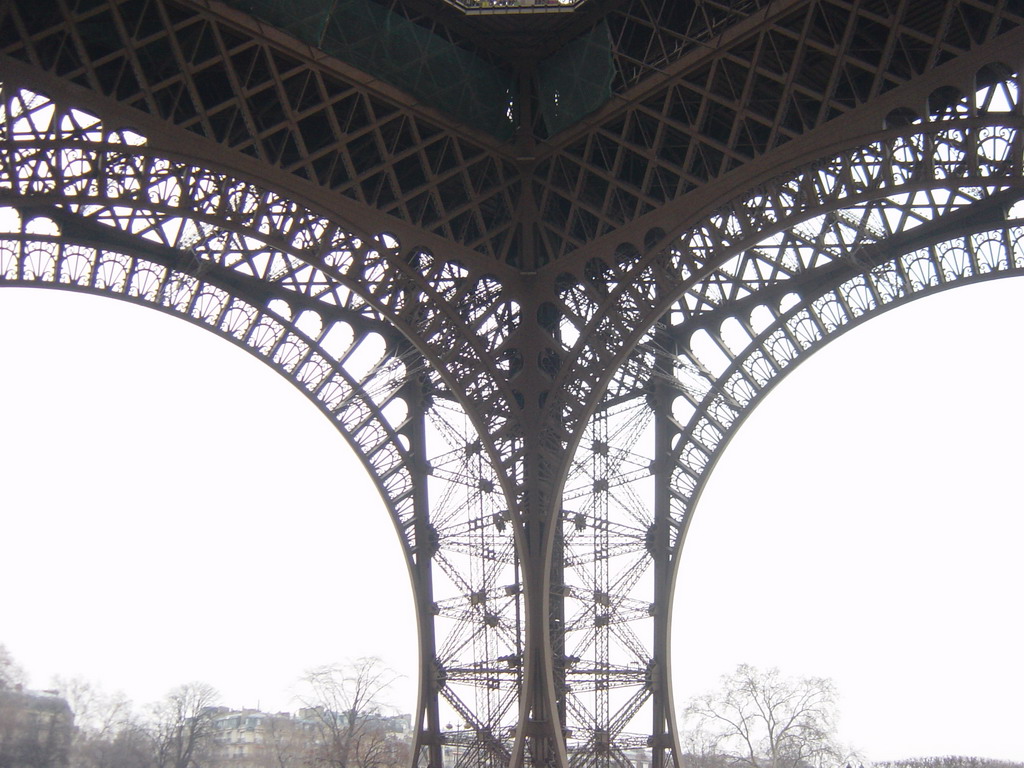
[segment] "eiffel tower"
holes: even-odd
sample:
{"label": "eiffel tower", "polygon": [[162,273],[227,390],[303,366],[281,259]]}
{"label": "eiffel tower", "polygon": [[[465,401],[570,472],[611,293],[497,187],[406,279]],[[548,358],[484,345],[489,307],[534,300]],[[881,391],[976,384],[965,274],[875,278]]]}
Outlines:
{"label": "eiffel tower", "polygon": [[1021,241],[1022,121],[1019,62],[1024,55],[1024,0],[0,0],[0,282],[101,294],[172,313],[250,351],[310,398],[356,451],[379,490],[398,532],[414,590],[420,661],[413,761],[431,768],[629,766],[638,753],[655,768],[682,764],[668,655],[674,578],[700,492],[725,445],[761,398],[796,365],[838,335],[888,309],[943,289],[1024,272]]}

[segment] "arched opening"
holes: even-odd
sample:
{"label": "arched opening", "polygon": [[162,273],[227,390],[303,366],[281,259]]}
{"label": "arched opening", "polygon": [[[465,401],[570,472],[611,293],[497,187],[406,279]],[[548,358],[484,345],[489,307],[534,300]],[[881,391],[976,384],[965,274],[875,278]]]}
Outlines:
{"label": "arched opening", "polygon": [[958,753],[1019,761],[1024,755],[1019,690],[1024,681],[1024,664],[1017,649],[1024,622],[1018,609],[1024,578],[1018,557],[1024,534],[1017,483],[1024,414],[1017,392],[1021,378],[1020,280],[1001,280],[956,289],[884,314],[823,348],[754,410],[712,474],[688,534],[677,582],[673,657],[676,703],[681,714],[689,697],[715,687],[719,678],[744,661],[795,675],[832,676],[842,695],[841,737],[875,760]]}
{"label": "arched opening", "polygon": [[3,485],[4,558],[0,558],[0,639],[29,671],[34,686],[47,686],[51,675],[80,675],[145,705],[179,683],[201,680],[219,689],[226,706],[292,710],[296,680],[310,667],[375,654],[403,675],[390,698],[403,713],[415,710],[415,622],[407,569],[393,525],[365,471],[331,423],[295,388],[245,352],[187,323],[144,308],[84,295],[9,288],[0,291],[0,337],[5,361],[0,414],[0,473]]}

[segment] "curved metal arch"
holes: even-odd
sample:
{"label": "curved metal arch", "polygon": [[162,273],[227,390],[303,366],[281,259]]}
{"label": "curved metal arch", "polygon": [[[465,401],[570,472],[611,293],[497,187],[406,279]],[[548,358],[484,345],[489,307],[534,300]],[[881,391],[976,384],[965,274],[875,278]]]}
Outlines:
{"label": "curved metal arch", "polygon": [[[502,474],[493,439],[480,439],[479,422],[500,431],[508,407],[492,372],[514,365],[514,358],[498,350],[517,326],[517,309],[493,274],[473,274],[456,262],[437,259],[422,250],[403,260],[392,237],[362,238],[288,200],[232,177],[146,150],[143,137],[129,130],[109,131],[93,116],[22,90],[0,105],[0,204],[25,214],[13,233],[0,241],[1,283],[55,287],[116,296],[185,317],[250,349],[299,386],[342,430],[381,489],[398,530],[413,580],[422,652],[417,747],[439,762],[440,699],[464,726],[446,735],[469,764],[498,766],[507,763],[517,697],[522,686],[522,592],[517,586],[519,520],[509,513],[508,476]],[[357,361],[363,342],[374,333],[386,339],[378,359]],[[482,658],[496,670],[483,684],[476,670]],[[463,391],[484,404],[484,417],[474,416]],[[334,330],[343,324],[352,329],[347,343],[339,346]],[[488,396],[502,402],[487,411]],[[510,429],[507,440],[521,439]]]}
{"label": "curved metal arch", "polygon": [[[837,271],[876,257],[880,249],[900,238],[905,246],[914,236],[967,226],[967,217],[984,221],[999,217],[1024,183],[1020,106],[1017,101],[1010,112],[909,126],[777,178],[774,182],[737,198],[680,239],[678,245],[658,261],[645,260],[639,252],[622,252],[617,263],[592,260],[590,278],[563,277],[563,338],[579,339],[572,351],[576,358],[560,372],[561,399],[552,406],[548,428],[558,427],[571,436],[569,451],[585,453],[584,436],[590,422],[617,404],[652,395],[652,387],[694,388],[711,376],[698,360],[687,374],[695,381],[666,385],[674,356],[686,353],[685,344],[670,339],[673,325],[691,332],[718,316],[722,321],[754,296],[813,289],[815,281],[835,280]],[[679,514],[666,510],[660,557],[670,563],[675,554]],[[717,401],[702,402],[698,397],[693,409],[709,408],[709,419],[694,430],[713,429]],[[572,487],[571,467],[552,450],[551,464],[562,467],[568,489]],[[637,531],[633,537],[639,547],[644,531]]]}
{"label": "curved metal arch", "polygon": [[[493,468],[466,447],[481,444],[457,405],[430,401],[421,394],[426,368],[416,355],[399,356],[386,349],[384,359],[369,361],[369,370],[359,379],[344,368],[369,334],[389,331],[387,324],[338,311],[332,325],[349,321],[358,329],[342,351],[328,334],[313,335],[303,330],[301,319],[286,316],[281,299],[261,308],[219,285],[216,274],[197,276],[156,261],[68,238],[44,215],[28,216],[12,228],[13,208],[0,221],[16,232],[0,233],[0,285],[76,291],[115,298],[178,316],[247,350],[291,382],[329,418],[350,444],[386,500],[413,580],[420,631],[429,637],[434,651],[422,660],[419,713],[432,709],[429,700],[440,697],[466,726],[446,736],[473,765],[499,765],[508,753],[503,734],[475,713],[485,711],[498,722],[510,720],[509,710],[521,683],[521,665],[512,662],[521,651],[516,639],[522,631],[505,616],[521,614],[521,593],[507,590],[515,564],[512,528]],[[499,667],[491,677],[501,687],[490,707],[480,707],[471,669],[483,657]],[[394,427],[387,411],[401,400],[410,418]],[[430,466],[431,483],[437,486],[428,503],[423,466]],[[435,616],[443,622],[440,631],[434,630]],[[423,568],[434,570],[426,579]]]}
{"label": "curved metal arch", "polygon": [[[680,345],[691,350],[680,355],[679,369],[687,380],[678,389],[679,398],[695,401],[696,371],[703,368],[704,390],[696,404],[685,406],[694,414],[679,426],[673,451],[673,523],[679,531],[673,542],[673,556],[677,559],[695,507],[711,471],[730,440],[752,411],[798,364],[836,338],[876,316],[914,300],[963,285],[1024,274],[1024,219],[1010,219],[997,228],[983,221],[951,238],[945,233],[931,241],[871,265],[861,265],[801,296],[793,292],[750,303],[732,329],[732,339],[725,341],[722,326],[707,331],[708,337],[722,353],[725,367],[719,366],[712,382],[706,378],[708,369],[686,341]],[[749,334],[745,347],[737,342],[745,333]],[[757,327],[750,321],[760,315]]]}
{"label": "curved metal arch", "polygon": [[[49,235],[26,230],[37,228],[44,216],[29,217],[19,222],[19,231],[10,233],[10,208],[0,229],[0,286],[57,289],[109,297],[154,309],[188,321],[244,349],[286,379],[330,419],[364,465],[381,494],[399,532],[405,558],[412,562],[417,542],[405,532],[413,522],[409,501],[415,483],[409,470],[412,457],[401,427],[392,426],[383,411],[403,395],[402,386],[417,369],[406,364],[374,366],[360,379],[347,371],[341,362],[358,348],[369,333],[388,331],[383,323],[368,323],[365,317],[354,318],[356,329],[345,352],[329,352],[321,343],[328,334],[311,335],[277,307],[259,307],[214,282],[146,258],[65,237],[55,226]],[[345,313],[338,313],[333,324],[352,321]],[[337,333],[327,342],[334,346]]]}
{"label": "curved metal arch", "polygon": [[[672,599],[684,538],[704,484],[729,440],[768,391],[805,358],[851,328],[903,303],[957,286],[1024,273],[1024,220],[1012,219],[999,226],[979,220],[954,237],[948,231],[932,232],[931,243],[920,237],[896,251],[805,282],[797,290],[759,296],[719,314],[715,323],[691,333],[688,325],[658,327],[630,359],[647,383],[644,389],[606,400],[589,422],[566,483],[560,519],[565,561],[560,590],[566,597],[565,649],[569,729],[589,720],[614,723],[619,730],[609,735],[621,755],[642,744],[665,751],[664,761],[679,753],[679,744],[657,729],[675,721],[668,675]],[[576,743],[575,754],[593,753],[603,747],[590,732],[588,741]],[[631,733],[653,710],[655,721],[649,735]],[[603,691],[618,685],[631,695],[617,701]],[[714,349],[690,342],[693,334],[704,335]]]}
{"label": "curved metal arch", "polygon": [[[126,249],[135,243],[193,259],[198,270],[218,269],[251,283],[253,290],[280,289],[291,304],[328,311],[337,305],[367,316],[386,318],[420,353],[475,422],[477,431],[508,442],[518,439],[509,424],[517,398],[505,381],[516,362],[515,351],[504,348],[519,324],[519,308],[494,275],[419,250],[402,257],[399,243],[387,233],[369,237],[260,187],[184,161],[171,160],[146,147],[144,138],[129,130],[108,131],[96,117],[72,108],[60,108],[47,98],[27,91],[7,92],[0,140],[6,148],[0,157],[0,197],[52,211],[65,226],[82,227],[97,224]],[[492,440],[483,444],[496,466],[502,466]],[[503,473],[498,476],[507,496],[512,494],[513,483]]]}
{"label": "curved metal arch", "polygon": [[[565,507],[584,497],[606,509],[593,515],[561,511],[561,533],[568,561],[585,548],[603,561],[599,585],[573,596],[570,578],[585,583],[588,576],[569,564],[564,588],[580,614],[604,615],[604,622],[640,627],[630,640],[628,630],[619,629],[618,666],[631,659],[648,669],[621,679],[635,693],[610,720],[607,715],[611,699],[595,697],[599,720],[623,725],[651,700],[656,719],[648,742],[670,760],[680,747],[671,734],[674,717],[667,673],[671,599],[682,540],[699,488],[717,455],[707,457],[709,439],[718,450],[743,417],[725,419],[746,374],[740,361],[723,373],[691,350],[690,336],[712,331],[761,304],[774,302],[780,328],[764,330],[766,342],[787,343],[795,333],[786,322],[815,326],[798,311],[817,296],[897,252],[913,254],[954,241],[955,233],[1001,226],[1006,210],[1020,198],[1022,149],[1019,101],[1012,97],[1009,110],[974,118],[946,104],[945,121],[911,124],[860,147],[794,171],[722,208],[686,237],[701,250],[676,248],[636,278],[642,254],[622,250],[617,261],[591,261],[589,281],[566,273],[561,279],[564,339],[580,338],[581,355],[572,373],[605,375],[610,382],[584,425],[577,427],[573,464],[567,468],[562,500]],[[598,643],[601,630],[590,628],[583,644],[592,658],[607,664],[604,685],[609,685],[616,663]],[[600,368],[601,352],[586,353],[593,331],[605,332],[606,351],[624,360],[610,375]],[[571,542],[573,526],[581,532],[597,522],[603,527],[581,550]],[[641,318],[659,305],[665,315],[654,326],[630,325],[630,317]],[[974,258],[975,270],[1000,268],[988,245],[985,258]],[[610,485],[640,489],[632,500],[616,496]],[[779,308],[788,295],[799,305],[790,317]],[[610,735],[622,748],[631,738],[624,730]],[[672,400],[688,403],[688,409],[672,413]],[[752,407],[756,395],[748,393],[743,403]],[[643,612],[643,599],[650,599],[651,614]],[[613,304],[620,315],[600,312]],[[580,719],[578,704],[568,717]],[[589,325],[572,321],[589,315]],[[567,682],[580,677],[570,669]],[[614,316],[622,330],[610,327]]]}

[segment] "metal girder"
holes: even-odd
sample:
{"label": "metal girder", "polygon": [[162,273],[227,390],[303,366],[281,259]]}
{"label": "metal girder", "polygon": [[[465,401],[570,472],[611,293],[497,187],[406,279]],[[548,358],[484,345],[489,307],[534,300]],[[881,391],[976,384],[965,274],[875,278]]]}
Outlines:
{"label": "metal girder", "polygon": [[[850,327],[903,302],[960,284],[1024,272],[1018,201],[1024,194],[1024,111],[1021,95],[1024,6],[1017,0],[733,0],[587,2],[542,35],[521,20],[494,22],[534,46],[521,61],[484,37],[485,26],[429,0],[358,0],[458,56],[512,76],[516,89],[487,107],[505,111],[516,135],[501,139],[428,102],[418,80],[404,89],[366,70],[225,4],[184,0],[0,0],[0,284],[48,286],[115,296],[179,315],[247,348],[293,382],[338,426],[374,477],[400,534],[413,582],[422,655],[415,758],[423,766],[625,766],[640,749],[660,768],[681,761],[671,690],[669,647],[674,580],[687,528],[710,469],[746,415],[795,364]],[[582,41],[609,62],[608,97],[553,129],[549,70]]]}
{"label": "metal girder", "polygon": [[[654,212],[735,169],[862,106],[1021,24],[1021,9],[999,0],[943,3],[803,2],[669,3],[637,0],[606,12],[600,22],[608,26],[608,54],[616,75],[613,100],[582,124],[550,137],[525,131],[517,141],[502,143],[410,100],[395,89],[246,16],[215,4],[117,0],[78,6],[64,0],[25,4],[7,0],[0,50],[150,115],[304,180],[373,211],[379,227],[404,223],[471,251],[530,271],[564,256],[639,219],[654,221],[646,227],[665,226]],[[430,19],[393,2],[389,11],[419,27]],[[430,20],[435,37],[443,30]],[[448,35],[444,42],[462,50]]]}

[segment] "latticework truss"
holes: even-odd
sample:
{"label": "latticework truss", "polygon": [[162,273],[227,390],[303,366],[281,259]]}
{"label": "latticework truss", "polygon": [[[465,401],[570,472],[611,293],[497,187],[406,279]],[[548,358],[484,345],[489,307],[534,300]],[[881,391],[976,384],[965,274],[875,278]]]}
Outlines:
{"label": "latticework truss", "polygon": [[0,0],[0,282],[105,294],[181,316],[247,349],[294,383],[334,423],[372,474],[395,524],[413,578],[421,657],[415,755],[422,766],[625,766],[642,749],[657,768],[680,762],[668,664],[672,593],[685,534],[709,471],[745,416],[795,364],[839,334],[891,307],[948,287],[1024,272],[1018,200],[1024,196],[1024,109],[1019,98],[1024,7],[1018,0],[731,0],[593,0],[532,13],[528,2],[488,9],[424,0],[310,0],[288,15],[275,3],[186,0]]}

